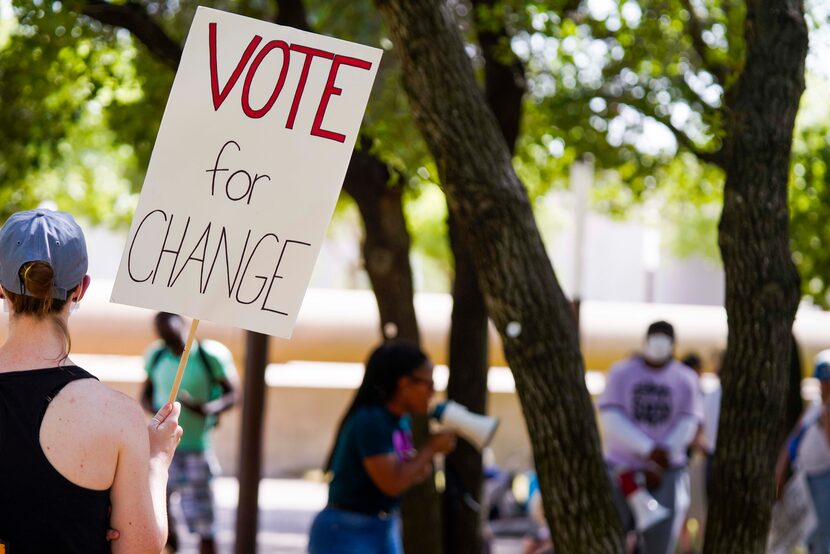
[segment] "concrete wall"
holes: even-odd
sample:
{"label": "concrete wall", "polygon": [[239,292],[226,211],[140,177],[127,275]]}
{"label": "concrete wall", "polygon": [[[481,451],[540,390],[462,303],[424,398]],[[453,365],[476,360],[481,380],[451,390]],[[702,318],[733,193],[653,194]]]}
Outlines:
{"label": "concrete wall", "polygon": [[[263,476],[271,478],[303,475],[307,471],[320,469],[325,462],[338,424],[359,382],[360,374],[352,367],[304,368],[313,375],[291,377],[292,383],[286,384],[279,373],[296,372],[299,368],[287,368],[273,365],[268,369],[265,419]],[[532,464],[530,446],[518,400],[514,392],[501,388],[501,392],[491,392],[489,399],[490,413],[500,418],[501,422],[492,444],[497,463],[516,469],[530,468]],[[137,399],[143,386],[139,358],[124,357],[117,372],[100,364],[110,362],[112,358],[101,360],[97,357],[79,356],[75,361],[100,377],[108,385]],[[235,474],[238,462],[240,408],[236,408],[223,415],[214,435],[216,452],[225,474]],[[440,367],[435,378],[439,389],[445,386],[445,373]],[[320,379],[333,372],[347,374],[333,376],[334,386],[328,386]],[[497,373],[505,370],[493,370]]]}

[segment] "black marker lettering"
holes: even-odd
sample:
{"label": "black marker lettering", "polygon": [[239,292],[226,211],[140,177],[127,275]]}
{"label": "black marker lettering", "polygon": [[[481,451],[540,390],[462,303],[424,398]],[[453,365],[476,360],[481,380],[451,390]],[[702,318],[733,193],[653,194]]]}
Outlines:
{"label": "black marker lettering", "polygon": [[[244,198],[249,195],[252,190],[252,180],[250,175],[247,171],[243,170],[237,170],[229,177],[226,183],[225,190],[227,198],[233,201],[238,201]],[[238,174],[243,174],[247,180],[247,185],[245,186],[245,190],[240,196],[236,197],[232,196],[230,189],[231,183],[236,175],[240,175]]]}
{"label": "black marker lettering", "polygon": [[267,277],[259,275],[255,275],[254,278],[262,280],[262,285],[259,291],[255,297],[249,301],[242,301],[239,296],[249,267],[256,253],[263,241],[269,237],[273,237],[279,245],[279,239],[276,235],[269,233],[263,236],[257,243],[252,251],[241,277],[239,285],[236,292],[236,301],[242,304],[252,304],[260,297],[268,281]]}
{"label": "black marker lettering", "polygon": [[247,204],[250,205],[252,198],[254,188],[258,180],[263,179],[271,180],[270,176],[266,175],[261,175],[255,174],[253,181],[250,188],[250,192],[248,196]]}
{"label": "black marker lettering", "polygon": [[206,172],[213,173],[211,184],[211,196],[214,196],[215,192],[215,185],[216,173],[222,171],[229,171],[229,169],[225,168],[220,169],[218,166],[219,164],[219,160],[225,148],[230,144],[236,146],[238,151],[241,151],[239,144],[232,140],[225,143],[220,150],[219,154],[217,156],[213,169],[207,169]]}
{"label": "black marker lettering", "polygon": [[133,281],[139,283],[147,281],[150,277],[154,275],[154,271],[151,270],[150,274],[143,279],[138,279],[133,275],[131,265],[133,247],[134,247],[137,238],[144,224],[150,216],[156,213],[160,213],[164,219],[164,221],[167,221],[166,213],[161,210],[154,210],[146,214],[137,228],[132,240],[128,254],[127,266],[129,278]]}
{"label": "black marker lettering", "polygon": [[261,308],[262,311],[267,311],[287,316],[287,313],[275,309],[269,308],[266,305],[276,278],[282,279],[283,275],[279,275],[279,269],[287,248],[289,244],[301,244],[309,247],[312,245],[305,242],[289,239],[284,242],[283,246],[267,291]]}
{"label": "black marker lettering", "polygon": [[[206,257],[207,247],[209,242],[211,225],[209,222],[206,228],[182,266],[172,281],[171,286],[175,284],[178,279],[191,260],[200,262],[200,293],[205,285],[204,280],[204,266]],[[193,256],[201,244],[204,243],[201,254],[201,258]]]}
{"label": "black marker lettering", "polygon": [[230,266],[228,246],[226,229],[223,225],[221,232],[215,255],[202,292],[205,291],[209,282],[219,255],[219,250],[224,246],[226,271],[228,290],[228,298],[231,298],[238,279],[241,266],[244,259],[252,230],[248,230],[242,252],[239,259],[232,284],[230,278]]}
{"label": "black marker lettering", "polygon": [[172,250],[167,248],[167,242],[174,219],[174,215],[171,214],[164,240],[159,255],[152,279],[150,283],[154,284],[162,258],[165,253],[171,254],[175,254],[175,256],[171,270],[170,278],[168,278],[167,287],[171,286],[170,280],[175,269],[184,241],[191,218],[188,216],[186,223],[178,249]]}

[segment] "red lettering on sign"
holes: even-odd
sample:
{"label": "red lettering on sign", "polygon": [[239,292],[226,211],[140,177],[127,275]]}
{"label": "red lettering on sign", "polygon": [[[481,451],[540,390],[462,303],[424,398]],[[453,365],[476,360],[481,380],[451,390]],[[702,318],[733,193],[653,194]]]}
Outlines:
{"label": "red lettering on sign", "polygon": [[256,34],[249,44],[240,60],[222,90],[219,90],[217,66],[217,52],[216,41],[217,23],[209,23],[209,57],[211,80],[211,87],[214,109],[217,111],[234,86],[251,56],[263,38]]}
{"label": "red lettering on sign", "polygon": [[291,46],[291,50],[300,52],[306,54],[306,58],[301,73],[289,115],[286,122],[286,129],[293,129],[295,119],[304,90],[312,61],[316,57],[321,57],[327,59],[334,59],[333,53],[310,47],[295,44]]}
{"label": "red lettering on sign", "polygon": [[[315,58],[322,58],[332,61],[326,83],[310,131],[311,135],[343,143],[346,135],[323,128],[323,122],[331,97],[341,95],[342,89],[335,84],[340,66],[347,66],[369,71],[373,67],[371,62],[310,47],[296,44],[291,45],[281,40],[271,40],[256,55],[248,68],[241,95],[241,104],[243,111],[249,118],[259,119],[265,116],[273,107],[284,87],[288,72],[292,51],[304,54],[305,58],[285,125],[285,129],[293,129],[308,79],[311,66]],[[215,111],[219,109],[232,90],[262,41],[262,36],[256,35],[252,38],[227,81],[220,90],[217,64],[217,22],[209,23],[209,60],[212,98]],[[250,94],[253,81],[263,61],[275,48],[282,51],[282,64],[271,95],[261,108],[255,109],[250,105]]]}
{"label": "red lettering on sign", "polygon": [[[290,56],[290,50],[288,44],[280,40],[269,41],[257,55],[248,71],[243,88],[242,95],[242,106],[244,113],[251,118],[256,119],[263,117],[271,108],[277,99],[284,85],[289,66]],[[249,99],[250,89],[253,79],[261,63],[270,52],[278,47],[282,52],[283,57],[281,70],[273,91],[269,99],[263,107],[257,110],[251,108]]]}
{"label": "red lettering on sign", "polygon": [[372,66],[371,62],[346,56],[337,55],[334,59],[329,73],[328,80],[321,99],[311,130],[312,135],[333,140],[341,143],[345,142],[345,135],[327,130],[321,128],[330,97],[340,95],[342,90],[334,85],[338,69],[343,65],[359,68],[365,70],[369,70]]}

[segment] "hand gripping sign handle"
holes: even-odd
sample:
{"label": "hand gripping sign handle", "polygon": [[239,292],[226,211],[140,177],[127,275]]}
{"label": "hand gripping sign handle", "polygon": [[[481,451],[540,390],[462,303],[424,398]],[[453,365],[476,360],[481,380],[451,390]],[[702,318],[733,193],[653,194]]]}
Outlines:
{"label": "hand gripping sign handle", "polygon": [[195,336],[196,331],[199,324],[199,319],[193,319],[191,325],[188,336],[181,358],[178,369],[168,401],[168,402],[172,403],[176,400],[185,369],[187,361]]}

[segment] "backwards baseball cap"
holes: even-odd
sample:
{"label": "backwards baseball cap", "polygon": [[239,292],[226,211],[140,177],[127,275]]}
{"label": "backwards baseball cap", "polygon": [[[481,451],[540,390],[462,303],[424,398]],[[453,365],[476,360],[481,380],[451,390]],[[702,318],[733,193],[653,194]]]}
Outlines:
{"label": "backwards baseball cap", "polygon": [[816,356],[814,362],[814,377],[820,381],[830,380],[830,349],[819,352]]}
{"label": "backwards baseball cap", "polygon": [[0,229],[0,283],[9,292],[31,296],[26,290],[23,282],[19,275],[20,268],[28,262],[39,261],[48,263],[54,271],[52,298],[66,300],[69,292],[80,284],[87,272],[88,260],[84,234],[72,216],[67,213],[45,209],[37,209],[14,213]]}

